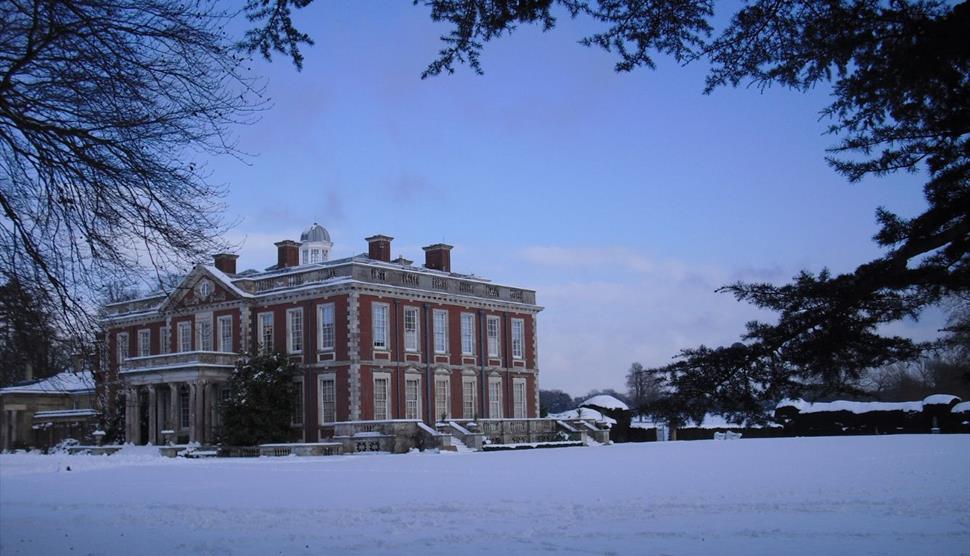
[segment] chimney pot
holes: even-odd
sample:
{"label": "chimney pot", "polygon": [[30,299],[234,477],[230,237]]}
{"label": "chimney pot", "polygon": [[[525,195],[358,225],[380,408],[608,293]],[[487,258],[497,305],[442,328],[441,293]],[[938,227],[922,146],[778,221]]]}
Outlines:
{"label": "chimney pot", "polygon": [[236,262],[239,256],[237,255],[226,253],[220,253],[213,256],[214,262],[214,266],[220,271],[226,274],[232,275],[236,274]]}
{"label": "chimney pot", "polygon": [[277,267],[280,268],[294,267],[299,265],[299,243],[292,240],[284,240],[275,243],[278,249],[278,260]]}
{"label": "chimney pot", "polygon": [[425,267],[429,269],[433,269],[451,273],[450,254],[453,246],[442,243],[437,243],[423,248],[426,258]]}
{"label": "chimney pot", "polygon": [[378,234],[364,239],[368,242],[368,257],[371,259],[386,262],[390,262],[392,237]]}

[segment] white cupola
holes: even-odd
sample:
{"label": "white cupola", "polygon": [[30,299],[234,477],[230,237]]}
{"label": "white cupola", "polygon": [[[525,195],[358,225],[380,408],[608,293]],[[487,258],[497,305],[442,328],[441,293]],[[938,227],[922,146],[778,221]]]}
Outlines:
{"label": "white cupola", "polygon": [[332,247],[332,242],[328,231],[318,223],[314,223],[311,227],[306,230],[301,234],[300,253],[300,265],[320,263],[325,262],[329,260],[329,254]]}

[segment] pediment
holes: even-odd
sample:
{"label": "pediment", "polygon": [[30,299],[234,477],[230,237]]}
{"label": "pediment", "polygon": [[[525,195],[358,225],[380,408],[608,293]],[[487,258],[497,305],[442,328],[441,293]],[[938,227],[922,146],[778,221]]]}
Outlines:
{"label": "pediment", "polygon": [[201,307],[207,305],[237,300],[241,297],[229,287],[218,277],[211,273],[203,266],[199,266],[188,275],[183,280],[162,306],[162,310],[172,311],[181,309]]}

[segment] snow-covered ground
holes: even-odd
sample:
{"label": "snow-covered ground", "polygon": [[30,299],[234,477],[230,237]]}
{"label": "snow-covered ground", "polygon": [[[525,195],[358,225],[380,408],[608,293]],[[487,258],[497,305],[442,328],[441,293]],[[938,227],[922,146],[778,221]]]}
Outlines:
{"label": "snow-covered ground", "polygon": [[348,456],[324,458],[273,458],[193,461],[161,459],[133,449],[111,457],[0,455],[0,554],[500,554],[560,552],[579,554],[970,554],[970,435],[895,436],[674,442],[490,453]]}

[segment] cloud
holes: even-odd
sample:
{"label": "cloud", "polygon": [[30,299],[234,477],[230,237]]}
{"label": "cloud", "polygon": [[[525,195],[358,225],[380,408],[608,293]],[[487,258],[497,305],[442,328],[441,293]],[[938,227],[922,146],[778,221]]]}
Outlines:
{"label": "cloud", "polygon": [[323,216],[325,216],[328,222],[339,221],[341,222],[345,220],[344,204],[342,195],[336,188],[330,187],[327,192],[325,209],[323,212]]}
{"label": "cloud", "polygon": [[[517,251],[514,256],[530,268],[539,303],[546,308],[539,318],[541,382],[544,388],[560,388],[575,395],[597,388],[623,388],[625,371],[634,360],[649,367],[666,364],[683,349],[701,345],[724,345],[737,341],[747,321],[753,319],[772,320],[771,314],[735,301],[730,295],[715,293],[718,287],[737,279],[749,279],[755,275],[764,278],[768,272],[746,268],[727,268],[672,259],[660,259],[623,246],[577,247],[531,246]],[[769,269],[771,274],[785,274],[781,268]]]}
{"label": "cloud", "polygon": [[667,280],[687,281],[713,288],[721,286],[728,274],[715,267],[687,263],[683,261],[654,259],[638,251],[621,246],[584,247],[529,246],[518,251],[518,257],[523,261],[534,265],[555,268],[581,270],[588,273],[606,273],[612,275],[624,272],[660,276]]}
{"label": "cloud", "polygon": [[652,270],[655,266],[649,259],[637,252],[627,248],[610,246],[597,248],[589,247],[533,246],[523,248],[519,252],[519,256],[522,260],[537,265],[563,267],[587,267],[614,264],[630,270],[645,272]]}
{"label": "cloud", "polygon": [[728,295],[715,293],[709,285],[690,280],[663,279],[658,276],[648,276],[643,279],[624,283],[596,280],[541,285],[537,286],[538,301],[546,308],[539,320],[540,348],[540,364],[543,388],[561,388],[575,395],[596,388],[614,387],[622,390],[625,371],[636,360],[649,367],[667,364],[680,350],[702,344],[723,345],[737,341],[745,322],[754,318],[771,319],[770,315],[748,305],[736,302]]}
{"label": "cloud", "polygon": [[434,197],[440,200],[443,191],[430,182],[426,176],[410,173],[402,173],[387,179],[387,188],[393,200],[399,203],[409,203]]}

